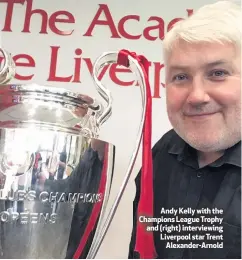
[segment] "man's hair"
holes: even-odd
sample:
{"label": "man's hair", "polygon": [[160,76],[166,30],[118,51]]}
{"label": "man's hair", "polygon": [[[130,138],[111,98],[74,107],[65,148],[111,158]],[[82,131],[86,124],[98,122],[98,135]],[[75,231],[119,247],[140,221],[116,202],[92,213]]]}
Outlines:
{"label": "man's hair", "polygon": [[241,6],[238,5],[231,1],[218,1],[218,2],[211,4],[206,5],[202,7],[195,12],[189,17],[176,23],[171,30],[167,33],[165,38],[163,42],[163,51],[164,59],[169,56],[169,54],[177,40],[182,40],[186,42],[193,43],[199,43],[203,42],[212,43],[231,43],[240,48],[241,46],[242,23],[241,10]]}

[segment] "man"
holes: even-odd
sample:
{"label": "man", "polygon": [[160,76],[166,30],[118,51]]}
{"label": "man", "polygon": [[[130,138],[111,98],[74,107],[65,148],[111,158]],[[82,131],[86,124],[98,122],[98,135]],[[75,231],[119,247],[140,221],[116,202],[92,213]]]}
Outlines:
{"label": "man", "polygon": [[40,152],[41,148],[39,147],[37,151],[36,150],[35,155],[31,155],[32,159],[33,157],[35,161],[34,162],[32,173],[31,188],[34,189],[35,189],[36,182],[38,177],[38,174],[40,170],[42,161],[41,153]]}
{"label": "man", "polygon": [[59,163],[57,173],[57,180],[63,179],[65,170],[66,169],[67,155],[66,148],[66,144],[65,144],[61,153],[60,154]]}
{"label": "man", "polygon": [[[153,232],[154,241],[157,258],[241,258],[241,136],[241,36],[241,8],[227,1],[221,1],[201,8],[190,17],[176,24],[166,36],[163,43],[164,55],[166,70],[166,91],[167,113],[173,129],[164,135],[156,144],[153,149],[154,199],[154,218],[162,219],[158,226],[159,230]],[[133,204],[134,216],[133,229],[129,253],[129,258],[137,258],[141,256],[135,250],[137,221],[141,221],[136,214],[140,196],[140,172],[136,178],[136,196]]]}

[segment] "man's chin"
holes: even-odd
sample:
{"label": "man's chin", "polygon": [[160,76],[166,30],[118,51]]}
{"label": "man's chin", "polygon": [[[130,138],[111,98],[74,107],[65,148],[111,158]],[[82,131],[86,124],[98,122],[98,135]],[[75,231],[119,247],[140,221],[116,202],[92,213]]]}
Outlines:
{"label": "man's chin", "polygon": [[202,143],[189,142],[189,145],[198,151],[205,153],[217,152],[222,150],[222,149],[219,145],[208,143],[204,143],[200,144]]}
{"label": "man's chin", "polygon": [[210,138],[212,137],[211,135],[209,139],[208,136],[200,135],[202,136],[186,136],[183,138],[185,141],[187,143],[192,147],[197,150],[203,152],[216,152],[221,150],[222,149],[220,140],[216,138]]}

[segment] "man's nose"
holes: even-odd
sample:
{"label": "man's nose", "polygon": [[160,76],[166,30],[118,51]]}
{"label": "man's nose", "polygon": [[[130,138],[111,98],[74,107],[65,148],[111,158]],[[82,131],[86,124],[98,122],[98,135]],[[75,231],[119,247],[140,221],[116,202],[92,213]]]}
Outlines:
{"label": "man's nose", "polygon": [[199,77],[194,77],[190,87],[189,89],[189,93],[187,98],[187,102],[192,105],[195,105],[209,102],[210,98],[207,92],[205,83],[203,79]]}

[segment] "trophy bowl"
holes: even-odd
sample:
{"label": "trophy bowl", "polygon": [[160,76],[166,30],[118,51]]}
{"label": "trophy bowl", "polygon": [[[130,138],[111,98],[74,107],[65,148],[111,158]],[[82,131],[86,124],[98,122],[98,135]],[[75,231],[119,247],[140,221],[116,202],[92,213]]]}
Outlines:
{"label": "trophy bowl", "polygon": [[[7,84],[15,74],[15,65],[9,53],[0,48],[4,58],[4,63],[0,70],[0,258],[9,259],[40,259],[89,258],[93,259],[96,255],[113,218],[132,172],[141,142],[147,109],[147,100],[150,95],[145,72],[139,61],[142,57],[135,58],[134,53],[122,56],[125,52],[108,52],[101,55],[95,62],[92,76],[97,90],[106,103],[106,106],[89,96],[71,92],[65,89],[31,84]],[[137,137],[137,142],[125,176],[116,198],[111,208],[106,215],[106,210],[113,178],[115,154],[115,146],[99,138],[99,127],[111,116],[112,108],[112,98],[110,92],[102,85],[97,76],[101,68],[109,63],[116,63],[128,67],[135,75],[140,87],[143,106],[141,122]]]}
{"label": "trophy bowl", "polygon": [[114,145],[98,139],[96,119],[102,114],[102,105],[85,95],[76,94],[63,89],[32,85],[10,85],[0,85],[0,237],[0,258],[15,258],[86,258],[97,228],[100,217],[106,205],[111,183],[114,161]]}

